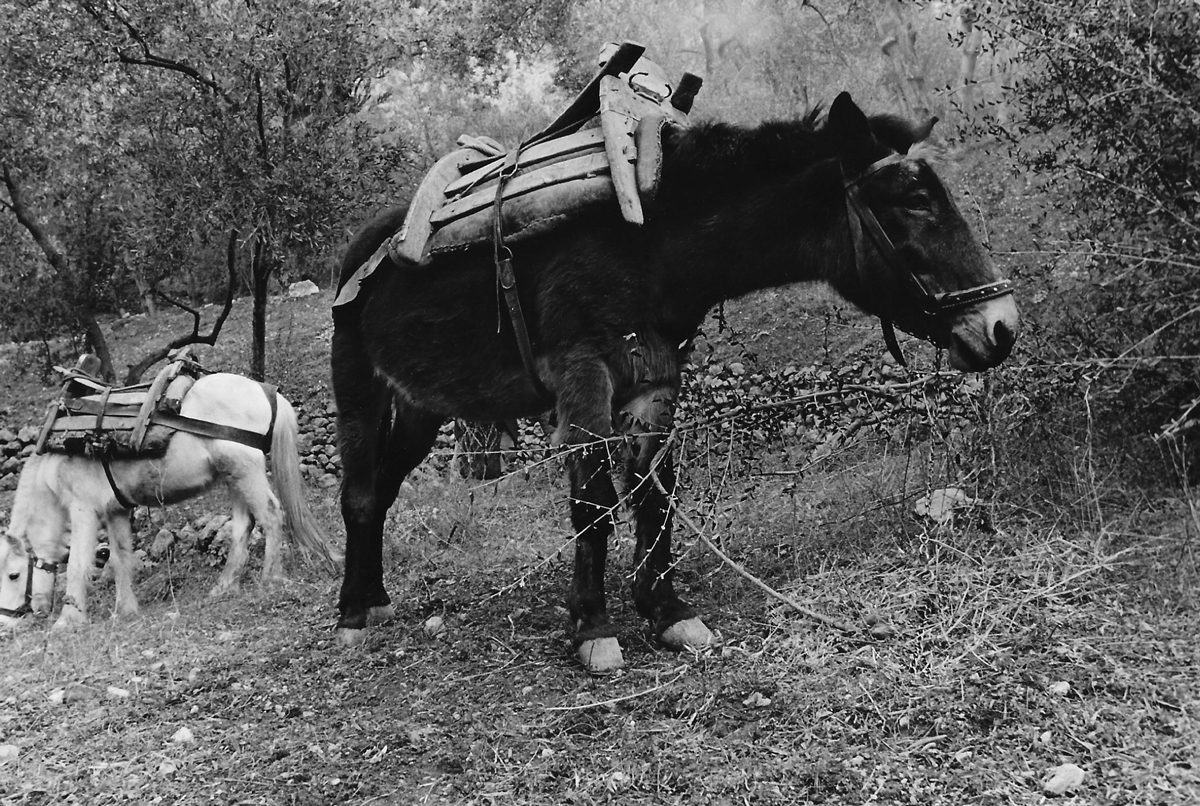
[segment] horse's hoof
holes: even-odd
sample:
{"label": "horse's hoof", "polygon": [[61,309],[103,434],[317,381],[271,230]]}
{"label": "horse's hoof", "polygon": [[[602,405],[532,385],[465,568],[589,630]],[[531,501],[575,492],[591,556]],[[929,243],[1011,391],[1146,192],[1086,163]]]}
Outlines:
{"label": "horse's hoof", "polygon": [[577,657],[590,674],[609,674],[622,668],[624,664],[622,650],[616,637],[604,637],[583,641],[577,649]]}
{"label": "horse's hoof", "polygon": [[673,650],[700,650],[711,646],[715,640],[713,634],[699,618],[695,617],[674,623],[662,633],[661,639],[664,645]]}
{"label": "horse's hoof", "polygon": [[395,618],[395,608],[390,604],[368,608],[366,618],[368,626],[378,625]]}
{"label": "horse's hoof", "polygon": [[52,631],[63,633],[67,633],[74,632],[81,629],[87,625],[87,618],[80,612],[73,608],[64,607],[59,617],[52,626]]}
{"label": "horse's hoof", "polygon": [[136,617],[139,613],[139,607],[136,602],[131,604],[118,604],[114,610],[113,617],[119,619]]}
{"label": "horse's hoof", "polygon": [[344,646],[358,646],[366,642],[367,633],[366,629],[336,628],[336,635],[338,643]]}
{"label": "horse's hoof", "polygon": [[237,593],[240,585],[236,582],[226,582],[218,581],[208,593],[208,598],[213,599],[220,598],[233,595]]}

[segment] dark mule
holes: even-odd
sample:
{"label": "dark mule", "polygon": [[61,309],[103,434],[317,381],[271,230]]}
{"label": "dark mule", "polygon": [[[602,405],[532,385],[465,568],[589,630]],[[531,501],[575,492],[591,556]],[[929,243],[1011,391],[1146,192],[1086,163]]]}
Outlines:
{"label": "dark mule", "polygon": [[[336,309],[331,362],[344,470],[341,504],[347,530],[346,570],[339,603],[339,634],[348,642],[359,639],[370,618],[391,613],[382,578],[381,553],[383,521],[403,479],[429,452],[441,423],[448,417],[497,421],[557,409],[557,442],[570,446],[571,520],[577,533],[574,577],[567,597],[580,659],[593,672],[620,667],[622,654],[607,612],[603,575],[616,502],[607,437],[624,432],[633,444],[627,482],[637,523],[633,601],[664,643],[673,648],[705,646],[712,634],[672,588],[671,502],[649,475],[670,424],[680,380],[681,351],[714,304],[755,290],[804,280],[824,280],[865,311],[946,347],[955,368],[976,371],[997,365],[1008,355],[1018,332],[1018,314],[1006,281],[1002,281],[929,164],[906,153],[922,132],[894,116],[868,118],[842,93],[819,128],[809,119],[742,128],[714,123],[676,131],[665,137],[661,189],[643,228],[623,223],[615,203],[514,248],[522,302],[535,345],[538,374],[553,400],[542,399],[523,366],[507,315],[500,315],[491,250],[440,257],[428,265],[395,265],[386,259],[356,300]],[[343,283],[402,222],[405,210],[395,208],[371,222],[349,247],[342,270]],[[676,484],[671,457],[661,456],[655,473],[667,492]]]}

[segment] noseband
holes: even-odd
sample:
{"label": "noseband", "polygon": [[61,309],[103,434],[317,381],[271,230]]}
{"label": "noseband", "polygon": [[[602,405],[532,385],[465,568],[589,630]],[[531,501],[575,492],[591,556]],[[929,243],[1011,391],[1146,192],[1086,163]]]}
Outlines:
{"label": "noseband", "polygon": [[32,605],[32,586],[33,574],[35,570],[46,571],[56,576],[59,569],[59,564],[46,562],[36,557],[30,552],[28,556],[28,564],[24,600],[21,605],[16,608],[0,608],[0,615],[12,618],[19,618],[33,612]]}
{"label": "noseband", "polygon": [[[950,312],[1012,294],[1012,281],[1005,279],[961,290],[945,292],[930,292],[918,276],[902,264],[896,247],[869,206],[862,200],[859,189],[860,184],[885,167],[903,162],[906,158],[905,154],[893,153],[871,164],[853,178],[843,180],[849,225],[853,244],[856,269],[865,287],[870,285],[870,278],[866,276],[864,230],[885,264],[907,284],[921,306],[921,321],[911,333],[941,347],[945,346],[935,337],[943,318]],[[897,342],[893,322],[881,316],[884,338],[890,353],[902,367],[906,362]]]}

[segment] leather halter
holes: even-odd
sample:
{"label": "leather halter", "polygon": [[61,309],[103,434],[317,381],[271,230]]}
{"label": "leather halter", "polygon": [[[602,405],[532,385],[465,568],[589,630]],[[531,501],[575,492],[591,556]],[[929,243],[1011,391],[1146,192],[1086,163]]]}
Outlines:
{"label": "leather halter", "polygon": [[[906,154],[894,153],[872,163],[851,179],[843,179],[846,202],[848,223],[853,244],[856,269],[864,285],[869,285],[871,279],[865,275],[864,245],[864,230],[882,259],[907,285],[921,305],[921,316],[918,325],[903,329],[940,347],[944,346],[935,335],[943,317],[950,312],[1012,294],[1012,282],[1004,279],[960,290],[932,293],[915,273],[901,265],[897,248],[885,231],[874,213],[862,199],[859,190],[861,183],[886,167],[901,163],[907,159]],[[880,315],[886,345],[890,352],[900,365],[905,366],[906,362],[895,337],[894,322]]]}
{"label": "leather halter", "polygon": [[32,605],[32,598],[33,574],[35,570],[42,570],[57,575],[59,568],[59,564],[46,562],[36,557],[31,550],[28,554],[28,565],[24,598],[22,604],[16,608],[0,608],[0,615],[12,618],[20,618],[33,612]]}

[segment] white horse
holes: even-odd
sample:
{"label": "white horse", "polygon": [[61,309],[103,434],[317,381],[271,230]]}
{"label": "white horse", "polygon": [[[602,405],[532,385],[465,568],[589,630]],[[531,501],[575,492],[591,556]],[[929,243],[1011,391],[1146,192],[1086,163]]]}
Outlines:
{"label": "white horse", "polygon": [[137,613],[138,605],[132,586],[132,536],[129,504],[157,507],[184,501],[223,481],[233,502],[232,535],[226,563],[209,595],[218,596],[236,590],[248,556],[248,536],[256,522],[266,534],[262,581],[283,580],[282,528],[286,519],[300,549],[334,564],[338,561],[304,498],[297,449],[298,422],[292,405],[276,392],[273,425],[271,403],[261,384],[240,375],[220,373],[200,377],[184,396],[179,414],[185,417],[270,437],[271,470],[278,498],[267,476],[266,457],[261,449],[232,440],[179,431],[172,435],[166,453],[154,458],[111,459],[107,465],[93,457],[50,453],[29,457],[19,477],[7,538],[0,541],[0,626],[15,626],[23,612],[48,610],[55,577],[44,566],[52,568],[69,556],[77,560],[67,565],[63,607],[53,629],[71,629],[87,623],[87,589],[100,526],[107,527],[116,592],[114,617]]}

